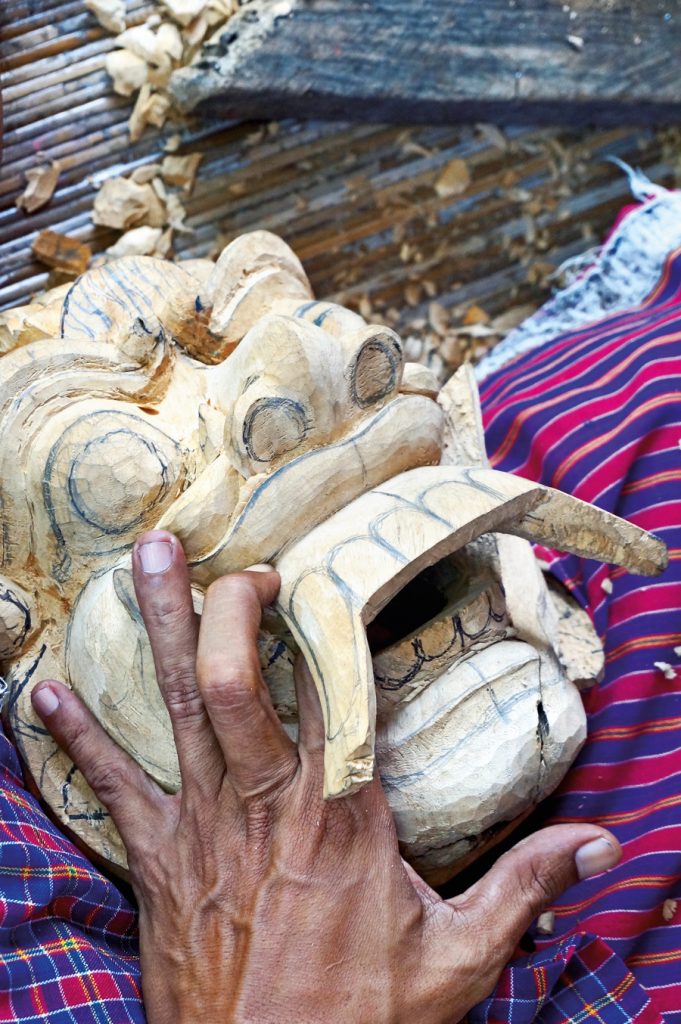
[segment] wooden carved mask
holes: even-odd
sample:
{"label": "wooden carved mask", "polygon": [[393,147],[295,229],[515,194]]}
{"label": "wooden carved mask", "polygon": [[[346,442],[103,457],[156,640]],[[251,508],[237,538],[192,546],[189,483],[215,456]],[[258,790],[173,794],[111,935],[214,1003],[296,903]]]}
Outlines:
{"label": "wooden carved mask", "polygon": [[207,585],[222,574],[270,561],[282,576],[281,593],[259,637],[262,666],[278,713],[292,734],[297,723],[291,664],[298,649],[306,656],[319,694],[326,727],[325,796],[338,797],[366,784],[377,761],[405,856],[432,882],[447,877],[557,786],[585,738],[585,719],[575,681],[598,671],[598,639],[577,615],[563,629],[528,541],[533,541],[652,574],[665,567],[664,544],[630,524],[560,492],[488,468],[474,383],[466,366],[441,390],[426,368],[406,363],[398,335],[334,304],[314,301],[302,266],[284,242],[263,231],[234,240],[217,260],[173,264],[147,257],[127,257],[90,271],[52,302],[16,312],[12,346],[0,360],[0,659],[8,687],[6,711],[17,746],[42,796],[60,820],[115,867],[125,868],[125,851],[106,811],[31,711],[30,688],[43,677],[65,678],[113,737],[166,789],[178,789],[179,775],[168,716],[157,689],[151,653],[133,591],[129,552],[138,533],[157,524],[180,535],[190,563],[197,611]]}

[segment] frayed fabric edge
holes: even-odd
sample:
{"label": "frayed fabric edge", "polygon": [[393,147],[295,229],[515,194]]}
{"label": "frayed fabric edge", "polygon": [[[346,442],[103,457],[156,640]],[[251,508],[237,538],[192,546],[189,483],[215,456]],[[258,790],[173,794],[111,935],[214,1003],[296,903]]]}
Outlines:
{"label": "frayed fabric edge", "polygon": [[657,284],[669,254],[681,246],[681,192],[671,191],[650,181],[644,174],[614,157],[613,161],[627,174],[632,194],[642,204],[627,214],[601,248],[572,259],[564,269],[573,269],[576,278],[547,302],[538,311],[507,335],[476,367],[477,381],[482,381],[520,355],[536,348],[567,332],[578,330],[607,316],[637,306],[649,296]]}

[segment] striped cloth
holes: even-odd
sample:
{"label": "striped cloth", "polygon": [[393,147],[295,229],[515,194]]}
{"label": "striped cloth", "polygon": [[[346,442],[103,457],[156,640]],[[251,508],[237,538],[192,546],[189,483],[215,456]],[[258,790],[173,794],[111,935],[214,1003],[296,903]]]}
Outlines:
{"label": "striped cloth", "polygon": [[[658,533],[669,545],[672,560],[666,574],[651,582],[590,562],[546,551],[540,553],[593,616],[607,649],[605,681],[586,696],[590,735],[581,756],[547,810],[553,821],[595,820],[614,830],[624,847],[624,861],[608,875],[578,884],[556,906],[556,936],[534,935],[536,951],[511,962],[492,997],[469,1014],[471,1024],[515,1024],[601,1021],[605,1024],[681,1022],[681,660],[673,649],[681,644],[681,255],[673,254],[654,293],[642,304],[553,337],[493,373],[481,388],[492,465],[568,490]],[[134,913],[121,894],[60,835],[22,786],[13,747],[0,735],[0,1021],[118,1024],[143,1021]],[[679,666],[678,678],[667,678],[655,661]]]}
{"label": "striped cloth", "polygon": [[537,552],[590,613],[607,651],[605,680],[585,696],[589,725],[587,743],[559,792],[546,808],[550,822],[593,821],[612,829],[624,847],[623,861],[606,876],[579,883],[555,905],[555,938],[534,934],[538,953],[518,959],[506,973],[493,998],[473,1012],[470,1020],[527,1022],[538,1018],[542,1021],[681,1021],[681,252],[671,253],[655,290],[641,305],[572,331],[515,358],[484,381],[481,388],[488,452],[492,465],[573,493],[658,534],[670,548],[670,568],[652,581],[586,560],[541,549]]}

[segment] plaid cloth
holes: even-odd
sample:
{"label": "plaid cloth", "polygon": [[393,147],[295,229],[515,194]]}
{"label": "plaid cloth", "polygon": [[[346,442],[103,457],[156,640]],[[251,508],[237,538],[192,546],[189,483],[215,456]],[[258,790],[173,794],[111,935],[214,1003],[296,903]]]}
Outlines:
{"label": "plaid cloth", "polygon": [[15,751],[5,736],[0,734],[0,1021],[49,1022],[55,1024],[119,1024],[145,1021],[141,998],[135,912],[113,885],[103,877],[48,820],[36,801],[24,788]]}
{"label": "plaid cloth", "polygon": [[[681,820],[681,696],[678,679],[667,679],[654,661],[680,665],[673,648],[681,644],[681,391],[681,255],[673,253],[653,294],[639,306],[542,340],[541,346],[493,372],[481,388],[492,465],[562,488],[613,511],[664,537],[672,551],[669,571],[651,582],[583,560],[542,550],[552,569],[591,613],[607,648],[607,671],[604,683],[586,695],[590,739],[547,811],[552,821],[597,821],[614,830],[624,847],[624,861],[608,875],[578,884],[556,904],[556,937],[535,935],[536,952],[517,957],[505,971],[494,994],[469,1014],[472,1024],[561,1024],[681,1021],[681,903]],[[62,837],[23,788],[14,751],[5,738],[0,736],[0,1021],[105,1022],[143,1022],[134,913],[119,892]]]}

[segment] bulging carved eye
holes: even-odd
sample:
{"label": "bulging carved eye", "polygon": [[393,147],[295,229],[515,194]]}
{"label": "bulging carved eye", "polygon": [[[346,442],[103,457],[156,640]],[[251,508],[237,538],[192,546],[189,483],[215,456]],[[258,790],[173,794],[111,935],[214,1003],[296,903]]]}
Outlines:
{"label": "bulging carved eye", "polygon": [[265,472],[277,465],[290,453],[294,453],[308,440],[313,422],[313,417],[299,396],[265,384],[261,381],[246,390],[237,401],[226,437],[244,475],[249,476],[254,472]]}
{"label": "bulging carved eye", "polygon": [[308,433],[309,423],[305,408],[300,401],[292,397],[277,395],[261,397],[250,403],[243,417],[240,432],[240,438],[244,453],[251,462],[269,464],[298,447],[305,439]]}
{"label": "bulging carved eye", "polygon": [[84,412],[57,433],[44,461],[35,459],[36,473],[40,464],[45,466],[39,482],[57,556],[51,575],[61,583],[68,578],[72,569],[72,555],[94,557],[115,551],[129,543],[132,537],[158,520],[167,506],[182,490],[186,472],[183,451],[174,439],[155,426],[143,415],[115,409]]}
{"label": "bulging carved eye", "polygon": [[349,365],[349,386],[351,399],[356,406],[366,408],[390,397],[397,392],[401,380],[404,362],[402,348],[399,337],[387,328],[370,328],[363,332],[363,339],[354,358]]}

